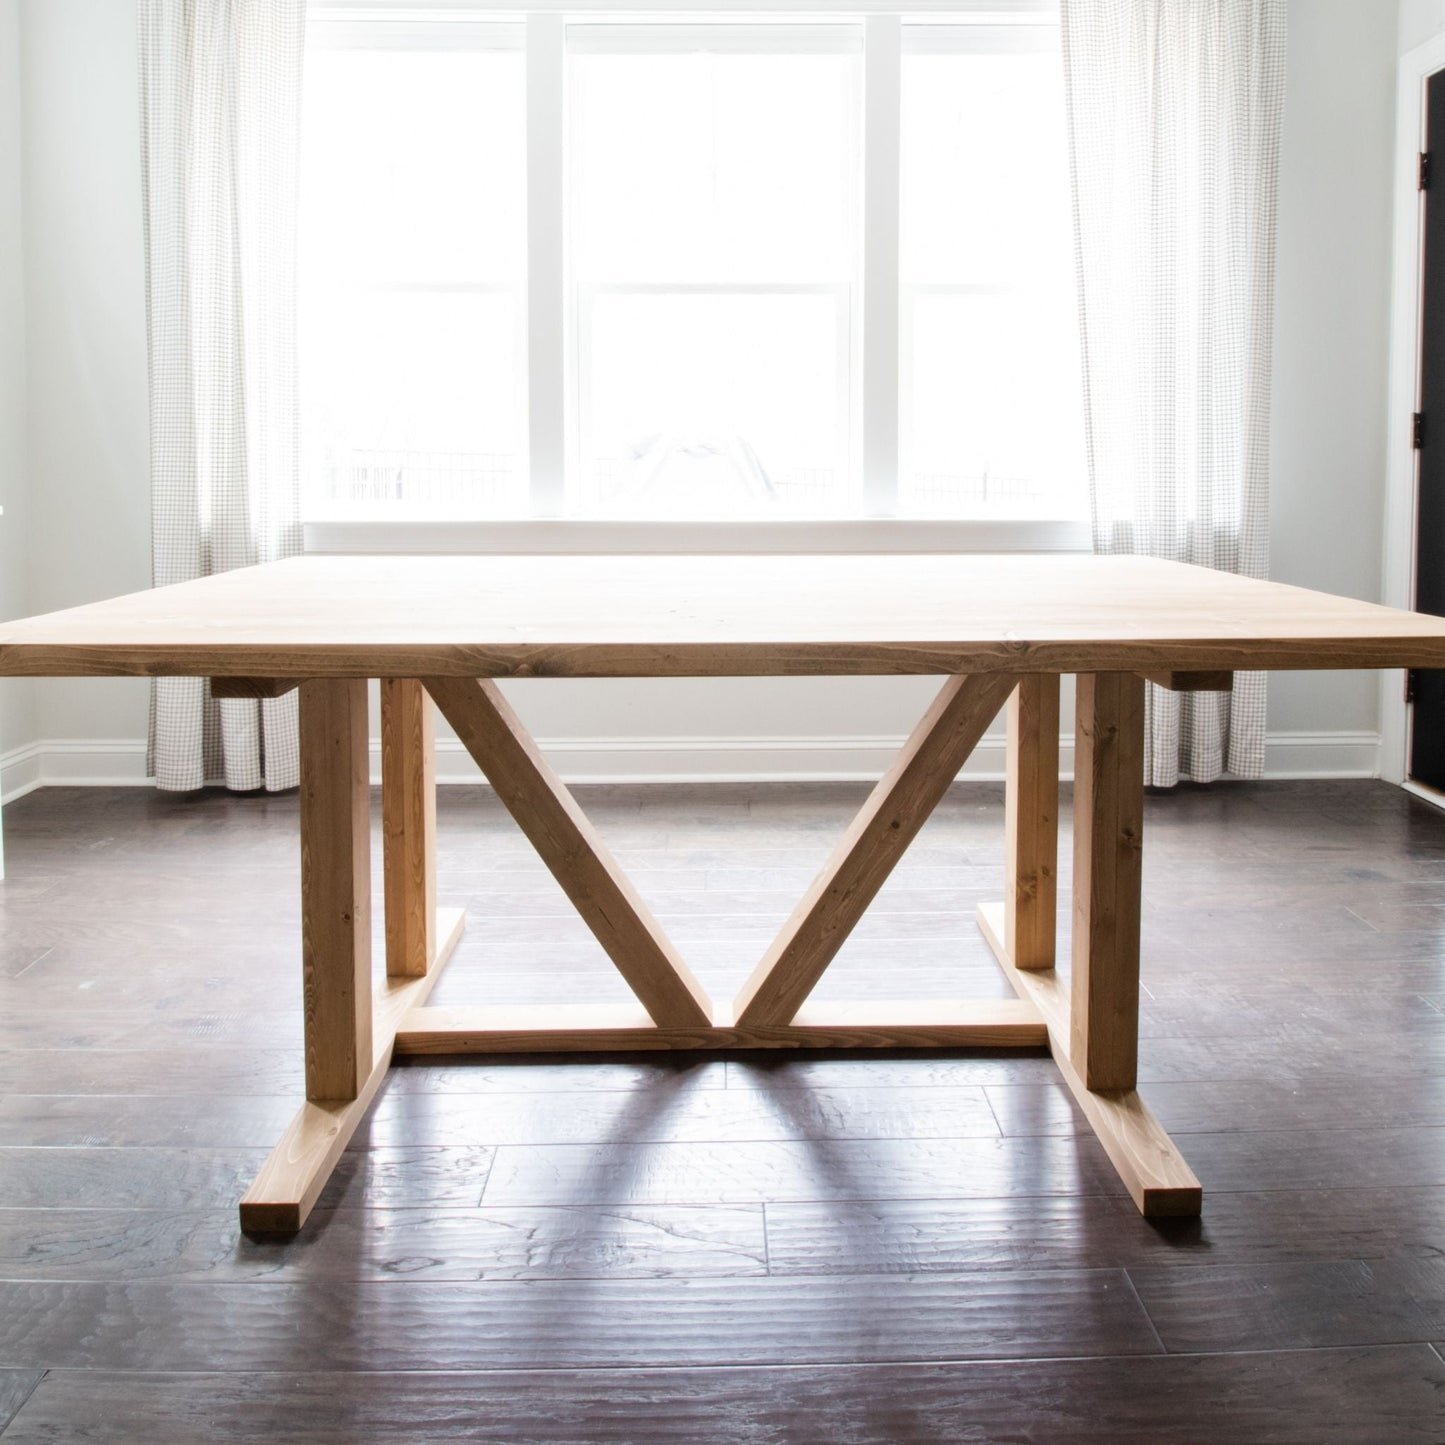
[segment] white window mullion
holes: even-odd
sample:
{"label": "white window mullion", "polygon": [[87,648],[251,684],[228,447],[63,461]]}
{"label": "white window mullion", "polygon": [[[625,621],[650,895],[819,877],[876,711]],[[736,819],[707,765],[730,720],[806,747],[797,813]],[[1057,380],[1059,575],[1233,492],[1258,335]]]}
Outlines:
{"label": "white window mullion", "polygon": [[890,516],[898,510],[899,436],[899,181],[901,90],[901,26],[897,16],[870,15],[865,23],[864,104],[862,479],[863,512],[870,516]]}
{"label": "white window mullion", "polygon": [[561,517],[565,512],[564,249],[564,26],[561,14],[531,14],[526,22],[527,80],[527,190],[528,268],[527,295],[529,484],[531,514],[538,517]]}

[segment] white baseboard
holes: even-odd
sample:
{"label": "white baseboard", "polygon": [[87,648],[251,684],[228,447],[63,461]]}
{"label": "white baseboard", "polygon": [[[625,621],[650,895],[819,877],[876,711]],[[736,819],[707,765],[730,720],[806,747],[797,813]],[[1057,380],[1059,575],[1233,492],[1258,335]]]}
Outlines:
{"label": "white baseboard", "polygon": [[[570,783],[810,781],[873,781],[885,770],[902,744],[902,737],[848,735],[832,737],[688,736],[541,740],[541,745],[563,777]],[[40,741],[0,755],[0,798],[8,802],[40,786],[147,786],[144,739],[66,739]],[[1372,731],[1272,733],[1266,741],[1266,777],[1280,779],[1378,777],[1381,737]],[[478,783],[480,776],[458,741],[447,737],[437,744],[437,778],[442,783]],[[1002,735],[985,737],[964,769],[964,776],[981,780],[1003,779],[1006,746]],[[1061,744],[1061,765],[1066,777],[1072,774],[1072,739]],[[372,780],[379,780],[379,748],[372,744]]]}

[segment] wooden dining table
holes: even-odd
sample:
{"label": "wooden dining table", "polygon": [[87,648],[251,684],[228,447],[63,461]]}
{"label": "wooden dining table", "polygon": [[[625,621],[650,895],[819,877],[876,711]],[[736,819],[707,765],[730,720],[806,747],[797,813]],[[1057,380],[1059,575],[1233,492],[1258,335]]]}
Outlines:
{"label": "wooden dining table", "polygon": [[[305,1101],[239,1204],[244,1232],[298,1232],[397,1055],[753,1049],[1049,1049],[1065,1082],[1143,1215],[1197,1215],[1202,1186],[1137,1091],[1146,681],[1177,691],[1227,691],[1237,670],[1445,667],[1445,619],[1165,561],[1127,557],[923,554],[766,556],[304,556],[0,625],[0,676],[206,676],[216,698],[271,698],[298,690]],[[498,688],[496,679],[904,674],[940,677],[938,693],[735,998],[711,1000]],[[434,710],[450,725],[631,989],[636,1005],[428,1006],[427,999],[463,928],[462,912],[436,906]],[[812,990],[996,716],[1006,709],[1008,734],[1003,898],[979,909],[978,922],[1016,997],[813,1003]],[[1076,674],[1071,934],[1066,978],[1056,946],[1061,674]],[[385,978],[372,985],[369,679],[380,679]]]}

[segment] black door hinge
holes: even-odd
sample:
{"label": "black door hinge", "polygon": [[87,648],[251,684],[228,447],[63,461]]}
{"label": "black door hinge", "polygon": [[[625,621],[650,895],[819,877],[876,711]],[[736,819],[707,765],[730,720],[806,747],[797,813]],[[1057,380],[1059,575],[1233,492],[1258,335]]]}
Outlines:
{"label": "black door hinge", "polygon": [[1415,450],[1421,450],[1424,444],[1425,436],[1425,417],[1423,413],[1417,412],[1412,415],[1412,445]]}
{"label": "black door hinge", "polygon": [[1415,669],[1410,669],[1405,672],[1404,693],[1404,701],[1407,705],[1415,703],[1416,698],[1416,689],[1417,673]]}
{"label": "black door hinge", "polygon": [[1420,152],[1418,159],[1418,190],[1424,191],[1429,189],[1431,176],[1431,154],[1427,152]]}

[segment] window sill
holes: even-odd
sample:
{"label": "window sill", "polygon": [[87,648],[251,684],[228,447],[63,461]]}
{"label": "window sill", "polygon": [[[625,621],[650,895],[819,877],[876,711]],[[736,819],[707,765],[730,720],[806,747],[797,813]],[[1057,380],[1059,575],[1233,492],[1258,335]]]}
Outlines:
{"label": "window sill", "polygon": [[314,518],[303,525],[307,553],[498,554],[638,554],[665,553],[748,554],[847,553],[1089,552],[1091,546],[1089,522],[1079,519],[999,518],[873,518],[730,521],[558,519],[446,519],[430,517],[350,517]]}

